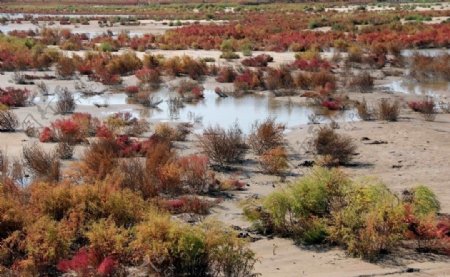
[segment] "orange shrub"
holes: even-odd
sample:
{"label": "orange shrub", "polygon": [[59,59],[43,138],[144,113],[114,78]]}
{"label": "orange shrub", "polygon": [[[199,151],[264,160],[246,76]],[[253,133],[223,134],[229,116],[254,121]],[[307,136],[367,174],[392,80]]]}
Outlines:
{"label": "orange shrub", "polygon": [[260,164],[264,172],[269,174],[280,175],[284,173],[289,167],[288,163],[288,159],[286,151],[283,147],[278,147],[266,151],[262,154],[260,158],[259,157]]}
{"label": "orange shrub", "polygon": [[209,162],[207,156],[197,155],[192,155],[184,157],[177,160],[178,165],[182,171],[182,181],[185,186],[190,190],[196,193],[200,193],[207,192],[209,185],[211,181],[208,172],[208,164]]}

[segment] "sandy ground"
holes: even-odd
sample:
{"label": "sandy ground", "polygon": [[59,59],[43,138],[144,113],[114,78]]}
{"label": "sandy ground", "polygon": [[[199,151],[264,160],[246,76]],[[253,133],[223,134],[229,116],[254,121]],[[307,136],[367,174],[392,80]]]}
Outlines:
{"label": "sandy ground", "polygon": [[[97,36],[110,31],[117,35],[122,32],[127,32],[131,36],[147,34],[160,35],[171,29],[178,28],[178,26],[170,26],[169,24],[174,21],[165,20],[161,21],[151,20],[139,20],[140,24],[135,26],[127,26],[116,23],[112,26],[107,26],[99,27],[98,21],[90,20],[88,25],[75,24],[61,25],[59,21],[56,21],[51,24],[47,21],[38,21],[37,24],[33,24],[29,21],[24,21],[20,23],[11,23],[4,25],[0,25],[0,30],[4,33],[14,30],[20,30],[29,31],[27,30],[39,31],[44,28],[67,29],[71,30],[74,33],[84,33],[88,34],[92,37]],[[195,22],[201,24],[223,24],[227,21],[219,20],[200,20]],[[193,24],[194,20],[180,20],[179,22],[183,24]]]}
{"label": "sandy ground", "polygon": [[[327,11],[331,10],[341,12],[351,12],[357,10],[360,6],[364,6],[367,11],[381,11],[394,10],[398,7],[396,5],[383,4],[385,5],[347,5],[335,7],[327,8],[324,9]],[[450,10],[450,4],[445,2],[441,3],[401,3],[400,6],[403,7],[414,7],[414,10],[418,11],[441,10]]]}

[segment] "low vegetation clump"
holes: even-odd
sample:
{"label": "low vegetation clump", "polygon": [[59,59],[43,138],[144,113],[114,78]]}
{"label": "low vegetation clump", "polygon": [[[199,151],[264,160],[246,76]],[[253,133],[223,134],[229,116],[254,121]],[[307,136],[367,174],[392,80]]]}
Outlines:
{"label": "low vegetation clump", "polygon": [[88,137],[95,136],[100,124],[100,121],[96,118],[87,113],[73,113],[70,117],[66,118],[58,119],[51,123],[51,125],[42,129],[40,133],[39,138],[41,142],[66,142],[71,144],[84,143]]}
{"label": "low vegetation clump", "polygon": [[216,78],[216,81],[222,83],[230,83],[234,82],[235,78],[236,78],[237,74],[233,68],[231,67],[223,67],[219,69],[218,74]]}
{"label": "low vegetation clump", "polygon": [[272,62],[274,58],[267,54],[261,54],[254,57],[247,58],[241,61],[242,65],[250,67],[267,67],[268,63]]}
{"label": "low vegetation clump", "polygon": [[294,81],[297,87],[301,89],[308,90],[322,89],[326,89],[330,92],[336,88],[336,81],[337,83],[336,77],[331,73],[323,70],[318,72],[300,72],[294,77]]}
{"label": "low vegetation clump", "polygon": [[400,113],[400,104],[396,99],[393,103],[389,101],[391,100],[384,98],[379,101],[378,106],[378,117],[380,120],[393,121],[397,121]]}
{"label": "low vegetation clump", "polygon": [[242,161],[243,157],[246,152],[247,148],[243,134],[237,123],[235,125],[226,130],[218,126],[206,128],[201,136],[199,136],[199,144],[203,152],[210,160],[212,162],[222,167]]}
{"label": "low vegetation clump", "polygon": [[185,56],[179,57],[178,56],[168,59],[164,60],[162,66],[164,70],[168,75],[173,76],[181,76],[185,75],[189,76],[192,80],[200,80],[203,76],[207,74],[208,68],[206,62],[200,60],[196,60],[189,56]]}
{"label": "low vegetation clump", "polygon": [[33,175],[38,179],[49,182],[55,182],[59,181],[60,177],[60,164],[57,155],[50,153],[46,152],[40,147],[36,144],[31,144],[33,145],[23,147],[23,153],[24,163]]}
{"label": "low vegetation clump", "polygon": [[237,75],[234,81],[234,87],[236,91],[240,91],[245,92],[249,91],[254,90],[261,86],[262,82],[262,72],[256,72],[252,70],[248,69],[247,69],[238,75]]}
{"label": "low vegetation clump", "polygon": [[186,124],[180,124],[175,127],[171,126],[167,123],[158,123],[155,127],[155,128],[154,132],[156,136],[164,140],[165,141],[185,141],[187,136],[190,132],[189,126],[186,126]]}
{"label": "low vegetation clump", "polygon": [[376,118],[375,111],[373,111],[372,107],[369,106],[369,105],[364,98],[363,101],[359,103],[356,104],[358,115],[362,120],[366,121],[370,121],[375,119]]}
{"label": "low vegetation clump", "polygon": [[252,127],[252,130],[248,137],[248,143],[251,149],[258,155],[260,155],[265,152],[271,149],[281,146],[283,143],[283,133],[286,127],[282,124],[276,123],[275,118],[268,118],[261,122],[255,122]]}
{"label": "low vegetation clump", "polygon": [[115,75],[122,75],[120,76],[131,74],[142,67],[142,61],[138,58],[134,52],[126,52],[120,55],[110,56],[106,69],[110,74]]}
{"label": "low vegetation clump", "polygon": [[[434,227],[441,226],[440,220],[435,219],[428,221],[427,217],[435,217],[439,208],[439,203],[433,193],[426,187],[420,186],[407,193],[408,198],[401,200],[383,184],[375,180],[367,179],[358,181],[349,179],[345,174],[338,169],[328,169],[316,167],[306,176],[290,184],[287,188],[278,190],[261,200],[247,202],[244,209],[246,215],[254,224],[254,228],[263,233],[292,237],[297,243],[308,244],[319,244],[328,243],[340,245],[350,254],[369,260],[375,260],[399,246],[402,240],[408,240],[413,232],[417,234],[417,221],[428,222]],[[440,236],[438,232],[434,231],[433,238],[441,248],[434,248],[438,253],[445,244],[445,236]]]}
{"label": "low vegetation clump", "polygon": [[436,104],[432,98],[427,98],[427,99],[420,101],[412,101],[408,102],[408,105],[413,111],[421,113],[427,121],[434,121],[435,117],[436,117],[437,109]]}
{"label": "low vegetation clump", "polygon": [[56,72],[58,76],[62,79],[71,79],[76,72],[77,68],[75,62],[72,58],[63,56],[58,59],[56,66]]}
{"label": "low vegetation clump", "polygon": [[108,130],[115,134],[133,136],[138,136],[148,131],[149,131],[149,126],[148,122],[144,119],[139,119],[135,117],[129,112],[119,112],[113,114],[106,118],[105,123],[104,121],[104,126],[106,126]]}
{"label": "low vegetation clump", "polygon": [[286,172],[289,167],[288,160],[288,156],[284,147],[278,146],[279,147],[272,148],[262,153],[259,159],[260,165],[264,173],[276,175],[282,175]]}
{"label": "low vegetation clump", "polygon": [[66,88],[65,87],[58,95],[58,99],[56,103],[56,109],[58,113],[62,114],[66,114],[73,113],[76,107],[76,105],[74,97],[72,93]]}
{"label": "low vegetation clump", "polygon": [[181,96],[184,101],[188,102],[197,101],[200,99],[204,98],[203,92],[204,90],[203,86],[201,86],[198,82],[190,80],[182,80],[178,86],[177,91],[177,93]]}
{"label": "low vegetation clump", "polygon": [[281,66],[281,67],[277,69],[269,68],[267,72],[267,74],[264,81],[265,85],[266,88],[270,90],[283,89],[291,89],[295,88],[295,83],[293,78],[291,72],[288,67],[284,66]]}
{"label": "low vegetation clump", "polygon": [[413,56],[412,61],[410,75],[417,80],[420,81],[426,82],[439,80],[444,81],[450,81],[450,55],[444,55],[433,57],[422,55],[417,54]]}
{"label": "low vegetation clump", "polygon": [[[238,237],[236,232],[215,221],[208,221],[194,226],[172,219],[166,211],[159,209],[153,204],[142,199],[140,195],[127,189],[117,190],[102,182],[95,184],[51,184],[42,182],[33,184],[16,195],[2,189],[0,193],[0,217],[2,224],[0,230],[0,265],[9,269],[16,275],[52,275],[72,274],[104,276],[130,275],[132,270],[147,261],[152,263],[153,267],[141,267],[144,274],[153,275],[169,267],[176,276],[219,276],[229,274],[233,276],[252,276],[253,266],[257,260],[254,253],[249,249],[245,240]],[[194,199],[182,198],[183,203],[188,203]],[[28,215],[32,210],[33,216]]]}
{"label": "low vegetation clump", "polygon": [[18,128],[19,124],[18,118],[17,117],[13,111],[9,110],[0,110],[0,131],[3,132],[13,132]]}
{"label": "low vegetation clump", "polygon": [[356,146],[351,138],[345,135],[339,134],[333,129],[330,127],[320,127],[316,133],[311,143],[311,147],[314,152],[325,157],[325,158],[329,158],[328,165],[335,165],[339,164],[344,165],[349,163],[353,158],[356,152]]}
{"label": "low vegetation clump", "polygon": [[220,56],[221,59],[229,60],[238,59],[240,58],[239,54],[236,53],[232,51],[223,51],[221,55]]}
{"label": "low vegetation clump", "polygon": [[30,96],[30,91],[27,89],[22,89],[10,87],[3,88],[5,89],[0,88],[0,105],[4,105],[10,107],[25,107],[28,103]]}
{"label": "low vegetation clump", "polygon": [[160,74],[157,70],[145,67],[141,69],[136,71],[135,74],[141,83],[141,85],[148,86],[153,89],[154,89],[158,88],[161,82]]}
{"label": "low vegetation clump", "polygon": [[363,72],[351,78],[349,86],[357,90],[362,93],[367,93],[372,91],[374,84],[374,80],[368,72]]}
{"label": "low vegetation clump", "polygon": [[56,148],[56,153],[59,158],[63,160],[67,160],[72,159],[74,152],[74,146],[67,142],[59,142]]}
{"label": "low vegetation clump", "polygon": [[315,72],[323,71],[327,71],[331,69],[331,65],[328,61],[324,60],[319,57],[306,58],[301,56],[296,58],[295,62],[292,65],[296,68],[304,71]]}

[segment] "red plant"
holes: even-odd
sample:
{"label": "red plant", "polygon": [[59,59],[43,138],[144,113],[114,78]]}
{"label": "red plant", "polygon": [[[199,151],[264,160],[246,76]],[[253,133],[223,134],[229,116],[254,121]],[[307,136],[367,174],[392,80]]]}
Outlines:
{"label": "red plant", "polygon": [[81,75],[89,75],[93,74],[93,67],[89,64],[82,63],[77,66],[77,70],[79,71]]}
{"label": "red plant", "polygon": [[209,160],[207,156],[201,155],[192,155],[183,157],[178,160],[178,164],[182,170],[182,175],[183,183],[191,189],[197,193],[206,192],[205,190],[208,188],[208,168]]}
{"label": "red plant", "polygon": [[269,64],[268,63],[273,61],[273,57],[269,56],[271,55],[263,54],[261,54],[255,57],[245,59],[241,62],[244,66],[255,67],[265,67]]}
{"label": "red plant", "polygon": [[207,214],[209,210],[214,203],[210,201],[200,198],[196,196],[183,196],[178,198],[165,200],[160,201],[160,205],[164,208],[175,214],[180,213],[186,213]]}
{"label": "red plant", "polygon": [[194,99],[199,99],[204,97],[203,93],[204,87],[199,84],[195,81],[187,80],[182,80],[179,85],[177,91],[181,96],[182,97],[188,100],[193,98]]}
{"label": "red plant", "polygon": [[106,257],[100,264],[97,269],[97,273],[101,276],[111,276],[111,275],[114,271],[117,265],[117,261],[111,257]]}
{"label": "red plant", "polygon": [[45,127],[40,134],[39,138],[40,142],[44,142],[43,143],[47,142],[51,142],[55,141],[55,137],[53,132],[51,128],[47,127]]}
{"label": "red plant", "polygon": [[323,101],[322,101],[321,105],[326,108],[330,110],[341,110],[343,108],[341,102],[337,100],[325,100]]}
{"label": "red plant", "polygon": [[247,69],[242,73],[235,78],[234,85],[235,89],[243,91],[252,90],[253,90],[260,86],[261,84],[260,76],[255,72]]}
{"label": "red plant", "polygon": [[94,257],[91,252],[84,248],[82,248],[69,260],[61,260],[57,265],[57,269],[62,272],[66,272],[73,271],[81,275],[82,276],[88,276],[88,275],[92,269],[91,268]]}
{"label": "red plant", "polygon": [[121,79],[120,75],[116,74],[111,74],[108,70],[104,69],[96,69],[95,71],[94,78],[95,80],[100,82],[105,85],[116,85],[121,83]]}
{"label": "red plant", "polygon": [[317,71],[324,70],[328,70],[332,67],[331,66],[329,62],[321,59],[316,58],[310,59],[304,59],[300,58],[293,62],[293,66],[301,70],[319,72]]}
{"label": "red plant", "polygon": [[153,48],[153,44],[155,41],[155,36],[154,36],[150,34],[145,34],[144,36],[136,37],[131,38],[131,39],[129,42],[130,47],[134,50],[141,51],[145,51],[145,50]]}
{"label": "red plant", "polygon": [[184,206],[185,205],[185,201],[182,199],[168,199],[163,202],[163,207],[164,205],[166,209],[173,211],[177,210],[181,210]]}
{"label": "red plant", "polygon": [[450,238],[450,218],[446,217],[438,222],[437,225],[437,233],[439,237],[446,238]]}
{"label": "red plant", "polygon": [[234,81],[236,77],[237,74],[236,73],[232,67],[221,67],[216,78],[216,81],[222,83],[230,83]]}
{"label": "red plant", "polygon": [[72,119],[58,119],[51,124],[51,125],[55,133],[56,138],[59,140],[72,139],[70,140],[74,139],[78,141],[80,138],[80,126],[77,122]]}
{"label": "red plant", "polygon": [[0,104],[6,105],[12,107],[24,107],[26,104],[29,97],[29,90],[25,89],[20,89],[11,87],[7,87],[4,89],[0,88]]}
{"label": "red plant", "polygon": [[141,153],[142,147],[142,143],[130,138],[130,137],[126,135],[122,135],[117,137],[115,141],[119,148],[119,156],[122,157],[128,157],[135,156]]}
{"label": "red plant", "polygon": [[128,96],[132,96],[137,94],[139,91],[139,87],[137,86],[127,86],[125,89],[125,91]]}
{"label": "red plant", "polygon": [[156,85],[160,83],[161,81],[159,72],[155,69],[145,67],[141,69],[136,71],[135,74],[138,79],[143,83],[147,84]]}
{"label": "red plant", "polygon": [[96,137],[103,138],[113,138],[114,134],[106,125],[101,125],[97,127],[96,132]]}
{"label": "red plant", "polygon": [[93,276],[97,274],[101,276],[111,276],[113,273],[118,263],[115,259],[109,256],[103,259],[99,265],[96,260],[96,255],[90,250],[82,248],[69,260],[62,260],[58,262],[57,267],[58,270],[65,273],[71,272],[75,272],[80,276]]}
{"label": "red plant", "polygon": [[422,112],[430,110],[430,106],[431,107],[431,111],[433,109],[435,104],[434,103],[432,100],[424,100],[422,101],[410,101],[409,100],[408,105],[413,111],[418,112]]}

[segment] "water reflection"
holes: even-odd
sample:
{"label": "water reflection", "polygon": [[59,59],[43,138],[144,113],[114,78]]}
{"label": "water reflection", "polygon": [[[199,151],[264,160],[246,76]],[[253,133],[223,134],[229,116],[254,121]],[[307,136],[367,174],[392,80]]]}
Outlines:
{"label": "water reflection", "polygon": [[[248,132],[252,124],[257,120],[263,120],[268,117],[274,117],[278,122],[283,123],[289,128],[304,124],[308,124],[310,115],[318,113],[314,108],[283,101],[279,101],[272,97],[257,95],[250,95],[237,98],[232,97],[224,98],[220,98],[211,90],[205,90],[205,98],[197,103],[184,103],[184,106],[178,109],[175,117],[173,117],[170,99],[174,99],[173,93],[166,91],[161,91],[156,94],[160,97],[166,100],[160,104],[158,109],[154,109],[151,113],[150,120],[163,121],[170,121],[189,122],[194,123],[197,128],[201,129],[213,125],[219,125],[223,127],[230,127],[237,121],[245,133]],[[336,121],[346,121],[353,120],[354,114],[353,110],[342,113],[337,113],[333,115]],[[329,116],[320,116],[320,122],[326,122],[330,121]]]}
{"label": "water reflection", "polygon": [[397,80],[391,82],[385,86],[389,91],[396,93],[400,93],[417,95],[422,96],[430,96],[435,98],[439,98],[443,95],[447,95],[450,90],[450,83],[448,82],[420,83],[412,80],[404,79],[402,80]]}
{"label": "water reflection", "polygon": [[[166,89],[162,89],[151,96],[164,100],[155,108],[145,108],[139,105],[127,105],[132,103],[125,93],[112,94],[108,93],[89,97],[85,97],[78,93],[73,94],[77,104],[81,106],[94,106],[103,105],[106,109],[101,112],[103,116],[110,115],[118,110],[108,110],[108,106],[118,105],[122,105],[126,106],[120,111],[132,113],[134,117],[143,118],[155,122],[161,121],[166,122],[192,122],[198,131],[206,127],[214,125],[219,125],[226,128],[232,126],[237,121],[246,134],[250,129],[253,123],[257,120],[263,120],[268,117],[276,118],[277,122],[284,123],[289,128],[310,123],[312,115],[322,114],[314,119],[320,123],[330,122],[332,120],[339,122],[358,120],[354,111],[337,112],[330,114],[324,114],[312,107],[301,105],[287,101],[280,101],[272,97],[265,95],[249,95],[237,98],[233,97],[223,98],[218,97],[212,90],[206,90],[204,99],[196,103],[182,103],[175,93]],[[50,103],[55,103],[58,98],[55,94],[48,96],[39,96],[34,99],[35,104]]]}
{"label": "water reflection", "polygon": [[406,49],[401,51],[401,55],[405,57],[411,57],[416,54],[433,57],[440,56],[438,55],[450,54],[450,49]]}

